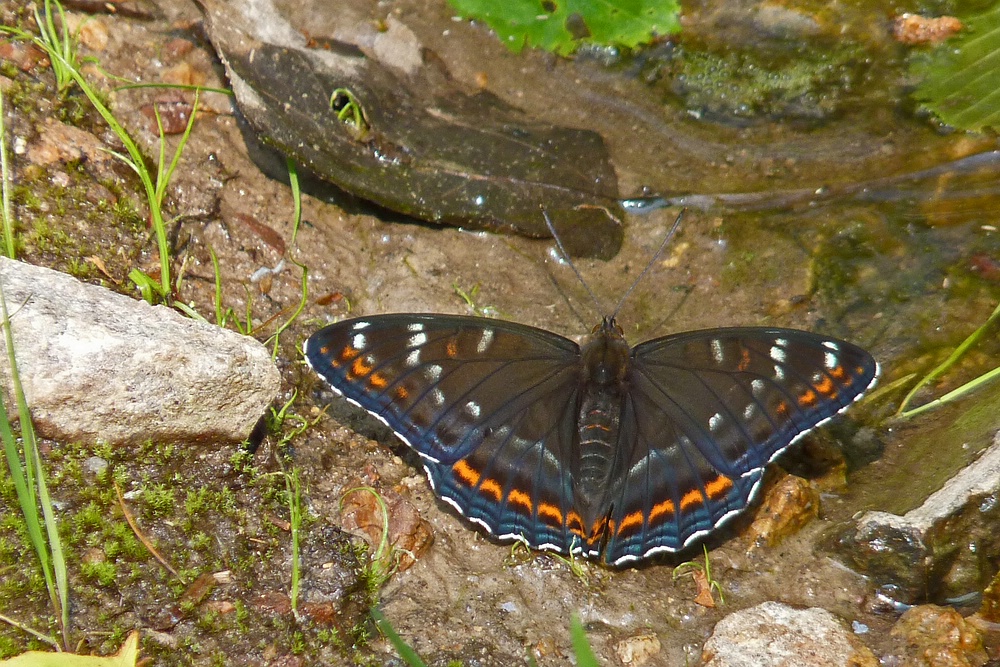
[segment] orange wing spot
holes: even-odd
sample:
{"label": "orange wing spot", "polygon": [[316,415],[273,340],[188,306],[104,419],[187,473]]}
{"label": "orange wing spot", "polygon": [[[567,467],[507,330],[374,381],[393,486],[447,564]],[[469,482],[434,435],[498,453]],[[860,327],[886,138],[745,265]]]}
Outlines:
{"label": "orange wing spot", "polygon": [[839,380],[843,379],[847,376],[845,369],[842,365],[838,365],[830,370],[830,375]]}
{"label": "orange wing spot", "polygon": [[614,527],[614,522],[608,519],[608,517],[603,517],[593,524],[591,528],[589,541],[592,542],[596,541],[603,535],[610,525],[612,531]]}
{"label": "orange wing spot", "polygon": [[746,371],[749,367],[751,360],[750,353],[748,349],[744,348],[741,351],[741,358],[738,367],[738,371]]}
{"label": "orange wing spot", "polygon": [[458,347],[457,340],[453,338],[447,342],[446,347],[446,353],[449,358],[456,358],[458,355]]}
{"label": "orange wing spot", "polygon": [[624,516],[617,527],[616,534],[619,535],[633,528],[640,527],[642,526],[644,519],[643,515],[641,511],[636,511]]}
{"label": "orange wing spot", "polygon": [[557,506],[549,503],[540,503],[537,510],[539,518],[551,525],[558,526],[563,526],[563,514]]}
{"label": "orange wing spot", "polygon": [[777,404],[775,408],[775,412],[778,416],[785,417],[789,414],[789,405],[784,401],[782,401]]}
{"label": "orange wing spot", "polygon": [[350,361],[354,359],[359,356],[360,352],[361,351],[349,345],[344,347],[340,354],[340,360],[345,363]]}
{"label": "orange wing spot", "polygon": [[597,429],[606,432],[610,432],[611,430],[609,426],[601,424],[590,424],[585,427],[585,429]]}
{"label": "orange wing spot", "polygon": [[367,376],[372,370],[373,366],[366,364],[363,358],[358,357],[354,361],[348,374],[351,379]]}
{"label": "orange wing spot", "polygon": [[723,496],[733,488],[733,483],[731,479],[726,476],[720,474],[711,482],[705,485],[705,490],[709,497],[709,498],[714,500]]}
{"label": "orange wing spot", "polygon": [[370,375],[368,380],[371,386],[376,389],[383,389],[388,386],[388,382],[385,377],[378,373],[374,373]]}
{"label": "orange wing spot", "polygon": [[669,516],[675,514],[675,506],[672,500],[666,500],[653,506],[649,516],[649,522],[652,523],[657,522],[661,516]]}
{"label": "orange wing spot", "polygon": [[328,356],[330,351],[330,350],[329,346],[322,346],[319,351],[323,356]]}
{"label": "orange wing spot", "polygon": [[569,530],[583,539],[585,536],[585,530],[581,516],[576,511],[572,511],[567,514],[566,525]]}
{"label": "orange wing spot", "polygon": [[815,406],[817,399],[816,393],[809,389],[806,393],[799,397],[798,401],[799,405],[804,406]]}
{"label": "orange wing spot", "polygon": [[698,489],[693,489],[685,494],[681,499],[680,504],[682,511],[693,505],[700,505],[704,503],[704,498]]}
{"label": "orange wing spot", "polygon": [[835,386],[833,380],[827,375],[822,382],[816,386],[816,389],[825,396],[832,398],[836,396]]}
{"label": "orange wing spot", "polygon": [[502,490],[498,482],[493,479],[485,479],[479,487],[480,492],[491,497],[498,503],[502,497]]}
{"label": "orange wing spot", "polygon": [[397,386],[394,392],[395,397],[399,400],[405,400],[409,397],[409,392],[404,386],[400,385],[401,386]]}
{"label": "orange wing spot", "polygon": [[452,465],[454,474],[459,481],[470,487],[475,487],[478,483],[481,477],[480,473],[473,468],[465,459],[461,459]]}
{"label": "orange wing spot", "polygon": [[517,489],[513,489],[509,494],[507,500],[509,504],[515,505],[519,505],[525,509],[529,515],[533,512],[533,502],[528,494]]}

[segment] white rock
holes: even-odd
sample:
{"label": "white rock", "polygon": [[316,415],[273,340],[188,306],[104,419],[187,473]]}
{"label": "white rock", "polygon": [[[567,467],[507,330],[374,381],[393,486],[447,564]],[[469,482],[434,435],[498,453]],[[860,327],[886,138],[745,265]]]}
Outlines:
{"label": "white rock", "polygon": [[642,667],[661,652],[661,643],[655,634],[648,633],[626,638],[618,643],[615,648],[616,655],[622,664],[634,667]]}
{"label": "white rock", "polygon": [[879,663],[875,657],[847,628],[845,624],[830,612],[817,608],[800,610],[778,602],[765,602],[757,606],[732,613],[717,624],[710,639],[704,644],[702,657],[703,667],[877,667]]}
{"label": "white rock", "polygon": [[[57,272],[0,257],[0,277],[11,321],[16,361],[36,429],[43,436],[64,441],[131,443],[148,440],[182,442],[240,441],[246,437],[280,389],[280,376],[266,349],[257,341],[211,325],[191,320],[165,307],[155,307]],[[9,413],[15,414],[4,336],[0,335],[0,383],[4,388]]]}

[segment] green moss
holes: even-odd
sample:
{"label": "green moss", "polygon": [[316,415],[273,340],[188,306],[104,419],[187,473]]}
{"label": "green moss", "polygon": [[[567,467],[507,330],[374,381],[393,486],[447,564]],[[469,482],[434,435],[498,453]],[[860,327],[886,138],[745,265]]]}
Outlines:
{"label": "green moss", "polygon": [[247,475],[256,476],[256,468],[254,462],[254,455],[248,450],[243,448],[239,448],[234,451],[229,460],[236,473],[243,475]]}
{"label": "green moss", "polygon": [[185,511],[188,516],[192,518],[198,517],[208,509],[209,497],[210,493],[208,487],[201,487],[197,489],[188,489],[185,500]]}
{"label": "green moss", "polygon": [[127,524],[123,520],[109,524],[105,532],[104,551],[109,558],[123,558],[127,560],[145,560],[149,555],[148,551]]}
{"label": "green moss", "polygon": [[105,561],[85,561],[80,564],[80,570],[83,577],[102,586],[110,587],[115,583],[117,570],[113,563]]}
{"label": "green moss", "polygon": [[104,523],[105,519],[104,509],[95,501],[91,501],[84,506],[72,517],[71,522],[73,529],[72,538],[76,541],[84,540],[88,534],[95,532],[101,529]]}
{"label": "green moss", "polygon": [[12,513],[3,515],[0,519],[0,534],[9,535],[14,535],[22,545],[26,548],[30,546],[26,529],[23,518],[18,514]]}
{"label": "green moss", "polygon": [[196,533],[189,539],[188,544],[189,548],[196,551],[205,551],[210,549],[214,543],[212,537],[203,532]]}
{"label": "green moss", "polygon": [[135,231],[141,230],[144,224],[144,220],[135,201],[129,196],[122,195],[118,197],[112,205],[111,210],[115,225],[123,229]]}
{"label": "green moss", "polygon": [[686,107],[700,113],[746,119],[773,117],[791,117],[816,120],[827,118],[840,110],[853,94],[853,89],[863,80],[867,66],[865,55],[856,45],[844,44],[834,50],[812,50],[770,57],[758,51],[727,52],[688,51],[683,54],[676,82],[678,92],[684,97]]}
{"label": "green moss", "polygon": [[21,643],[10,637],[0,635],[0,659],[6,659],[17,655],[23,652],[24,649]]}
{"label": "green moss", "polygon": [[156,518],[163,518],[172,515],[176,506],[175,490],[162,483],[151,484],[147,483],[143,489],[142,497],[145,504],[146,513],[151,517]]}

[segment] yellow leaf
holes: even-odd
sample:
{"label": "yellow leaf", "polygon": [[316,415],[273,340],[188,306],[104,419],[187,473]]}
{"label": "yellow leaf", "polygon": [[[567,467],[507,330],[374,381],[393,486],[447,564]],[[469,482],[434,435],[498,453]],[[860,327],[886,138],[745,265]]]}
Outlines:
{"label": "yellow leaf", "polygon": [[134,667],[138,656],[139,632],[134,630],[126,640],[117,654],[109,656],[86,656],[67,653],[62,653],[31,651],[7,660],[0,661],[0,667]]}

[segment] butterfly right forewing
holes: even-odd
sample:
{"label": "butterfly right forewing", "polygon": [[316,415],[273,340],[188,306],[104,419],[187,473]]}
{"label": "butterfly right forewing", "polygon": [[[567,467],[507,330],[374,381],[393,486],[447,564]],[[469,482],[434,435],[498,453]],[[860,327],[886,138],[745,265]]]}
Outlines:
{"label": "butterfly right forewing", "polygon": [[759,486],[763,467],[804,433],[822,423],[852,402],[874,382],[879,368],[870,354],[852,344],[812,333],[783,329],[745,328],[683,333],[650,341],[633,348],[627,398],[624,402],[618,443],[620,480],[608,495],[612,526],[604,555],[607,561],[620,563],[662,551],[678,551],[744,509]]}

